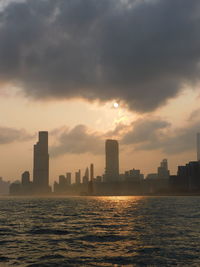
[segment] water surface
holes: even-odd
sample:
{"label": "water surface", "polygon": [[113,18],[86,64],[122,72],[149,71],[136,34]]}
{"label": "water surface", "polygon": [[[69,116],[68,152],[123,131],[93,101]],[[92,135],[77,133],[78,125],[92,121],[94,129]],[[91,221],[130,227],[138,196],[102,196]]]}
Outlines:
{"label": "water surface", "polygon": [[200,266],[200,197],[71,197],[67,198],[43,198],[39,199],[27,198],[0,198],[0,266],[116,266]]}

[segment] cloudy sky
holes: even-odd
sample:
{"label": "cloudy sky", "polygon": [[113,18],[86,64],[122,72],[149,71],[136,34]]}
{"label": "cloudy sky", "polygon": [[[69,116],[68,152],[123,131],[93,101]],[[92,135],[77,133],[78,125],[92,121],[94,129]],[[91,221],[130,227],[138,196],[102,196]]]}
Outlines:
{"label": "cloudy sky", "polygon": [[[175,174],[177,165],[196,159],[195,140],[196,133],[200,130],[200,93],[199,88],[200,66],[200,0],[50,0],[0,0],[0,160],[0,175],[9,180],[17,180],[25,169],[32,171],[33,144],[37,142],[37,131],[48,130],[50,144],[51,182],[60,174],[78,169],[84,170],[92,161],[95,165],[96,176],[104,172],[104,139],[115,138],[120,141],[120,168],[122,173],[125,169],[140,168],[143,173],[154,172],[163,158],[168,158],[171,172]],[[118,108],[114,107],[115,102],[119,104]]]}

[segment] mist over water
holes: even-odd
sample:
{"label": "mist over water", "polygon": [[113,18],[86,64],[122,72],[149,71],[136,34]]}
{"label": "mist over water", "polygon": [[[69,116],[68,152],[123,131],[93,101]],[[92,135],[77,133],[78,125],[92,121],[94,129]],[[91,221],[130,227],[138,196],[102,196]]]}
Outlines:
{"label": "mist over water", "polygon": [[200,266],[200,233],[199,229],[200,215],[200,197],[70,197],[68,198],[43,198],[39,199],[29,198],[0,198],[0,266],[174,266]]}

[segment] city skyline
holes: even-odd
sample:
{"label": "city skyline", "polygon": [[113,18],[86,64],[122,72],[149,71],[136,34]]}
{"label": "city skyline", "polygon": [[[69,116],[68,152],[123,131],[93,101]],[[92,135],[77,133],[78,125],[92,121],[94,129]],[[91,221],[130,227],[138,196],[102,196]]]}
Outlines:
{"label": "city skyline", "polygon": [[[49,181],[49,171],[48,134],[50,134],[46,131],[38,131],[38,141],[33,147],[33,184],[35,188],[40,188],[41,192],[49,192],[49,185],[53,186],[53,183],[56,181],[55,176],[52,182]],[[124,171],[120,172],[120,164],[119,147],[118,140],[110,139],[105,139],[105,171],[100,174],[97,174],[97,177],[102,177],[102,181],[110,182],[113,181],[118,181],[119,177]],[[81,176],[81,169],[74,172],[74,179],[71,171],[66,173],[66,178],[69,184],[72,182],[76,183],[86,183],[90,180],[91,182],[94,178],[94,165],[92,162],[85,170],[85,174]],[[170,170],[168,168],[168,159],[163,159],[157,169],[157,174],[159,177],[168,178],[170,174]],[[199,155],[199,143],[200,133],[196,133],[196,153],[197,161],[199,161],[198,157]],[[27,180],[30,181],[30,171],[25,171],[22,175],[22,184],[23,182],[23,175],[25,175],[25,184]],[[153,173],[147,173],[146,177],[155,177],[155,172]],[[57,174],[57,178],[58,177],[62,179],[63,175]],[[17,181],[20,179],[9,180],[9,182]],[[127,172],[125,169],[125,176]],[[71,169],[68,167],[68,171]]]}
{"label": "city skyline", "polygon": [[[16,181],[12,184],[7,183],[7,187],[11,195],[45,195],[49,194],[78,195],[120,195],[157,194],[164,193],[168,194],[181,193],[195,194],[199,192],[200,188],[199,176],[200,174],[200,160],[198,160],[199,150],[199,139],[200,133],[197,133],[196,137],[197,141],[196,143],[197,161],[191,161],[181,166],[177,166],[177,171],[176,175],[172,175],[168,167],[168,160],[164,159],[161,161],[156,173],[150,173],[145,177],[141,170],[133,168],[122,173],[119,170],[120,163],[119,156],[119,145],[117,140],[111,139],[105,139],[105,171],[100,175],[95,175],[95,170],[93,162],[86,168],[82,175],[81,169],[75,172],[74,180],[72,173],[67,170],[65,175],[59,173],[58,180],[55,178],[53,186],[50,186],[49,181],[48,131],[39,131],[38,136],[38,141],[33,147],[33,177],[31,181],[30,171],[24,171],[21,176],[21,181]],[[2,185],[6,185],[6,184],[1,177]]]}

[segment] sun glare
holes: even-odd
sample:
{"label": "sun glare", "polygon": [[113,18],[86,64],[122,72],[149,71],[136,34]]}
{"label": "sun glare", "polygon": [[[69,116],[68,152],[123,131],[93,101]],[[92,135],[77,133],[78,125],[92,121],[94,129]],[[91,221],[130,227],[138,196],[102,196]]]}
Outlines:
{"label": "sun glare", "polygon": [[120,105],[116,102],[113,104],[114,108],[118,108],[119,106]]}

